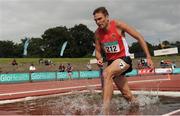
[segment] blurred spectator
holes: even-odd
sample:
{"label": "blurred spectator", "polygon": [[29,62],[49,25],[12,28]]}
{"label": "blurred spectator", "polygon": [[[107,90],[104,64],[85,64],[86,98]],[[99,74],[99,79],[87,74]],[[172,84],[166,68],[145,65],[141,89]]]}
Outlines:
{"label": "blurred spectator", "polygon": [[147,59],[142,59],[138,60],[138,67],[139,69],[146,68],[148,67],[147,63]]}
{"label": "blurred spectator", "polygon": [[141,59],[141,62],[144,67],[145,67],[149,66],[147,64],[147,59]]}
{"label": "blurred spectator", "polygon": [[142,67],[141,60],[138,60],[138,69],[141,69]]}
{"label": "blurred spectator", "polygon": [[65,70],[65,66],[62,64],[60,64],[59,67],[59,72],[64,72]]}
{"label": "blurred spectator", "polygon": [[88,70],[88,71],[92,71],[92,67],[90,63],[88,62],[86,66]]}
{"label": "blurred spectator", "polygon": [[161,60],[160,62],[160,66],[163,67],[164,67],[164,60]]}
{"label": "blurred spectator", "polygon": [[18,64],[14,58],[11,64],[14,65],[12,66],[18,65]]}
{"label": "blurred spectator", "polygon": [[29,68],[30,72],[34,72],[36,69],[34,65],[35,64],[31,64]]}
{"label": "blurred spectator", "polygon": [[44,62],[44,61],[41,57],[39,60],[39,64],[43,64]]}
{"label": "blurred spectator", "polygon": [[56,65],[49,59],[45,59],[44,62],[44,64],[48,66],[51,65]]}
{"label": "blurred spectator", "polygon": [[45,60],[44,63],[46,65],[50,65],[49,61],[47,60]]}
{"label": "blurred spectator", "polygon": [[71,79],[72,79],[72,72],[73,68],[71,64],[69,62],[66,68],[66,70],[68,74],[68,78]]}
{"label": "blurred spectator", "polygon": [[171,61],[167,61],[161,60],[160,62],[160,66],[161,68],[165,68],[171,66],[172,66],[172,62]]}
{"label": "blurred spectator", "polygon": [[171,65],[171,68],[174,70],[175,67],[176,69],[176,65],[174,61],[173,61]]}
{"label": "blurred spectator", "polygon": [[0,73],[2,73],[2,68],[0,66]]}

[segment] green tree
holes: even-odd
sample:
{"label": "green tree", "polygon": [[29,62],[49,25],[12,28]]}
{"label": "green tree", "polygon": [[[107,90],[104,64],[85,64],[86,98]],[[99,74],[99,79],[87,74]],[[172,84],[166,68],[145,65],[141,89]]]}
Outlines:
{"label": "green tree", "polygon": [[161,48],[170,48],[171,47],[170,42],[166,40],[167,41],[163,41],[161,46],[163,47]]}
{"label": "green tree", "polygon": [[43,42],[42,38],[31,38],[29,43],[28,50],[28,57],[43,57],[44,50],[43,46]]}
{"label": "green tree", "polygon": [[51,28],[45,31],[43,35],[42,34],[43,44],[44,50],[45,54],[44,52],[44,57],[59,57],[60,55],[59,56],[61,48],[64,42],[73,37],[70,36],[70,34],[67,28],[65,27],[54,27],[56,28]]}
{"label": "green tree", "polygon": [[[133,42],[135,43],[132,43],[131,47],[129,49],[130,53],[135,53],[135,57],[145,57],[145,54],[142,48],[138,42]],[[154,50],[152,45],[150,43],[146,42],[147,45],[151,55],[153,55],[153,50]]]}
{"label": "green tree", "polygon": [[22,55],[23,53],[23,44],[21,43],[17,44],[19,43],[15,43],[14,46],[14,55],[13,56],[17,58],[20,58],[24,56]]}
{"label": "green tree", "polygon": [[0,41],[0,57],[3,57],[8,58],[9,57],[10,58],[15,57],[16,48],[17,46],[11,41],[7,41],[9,40],[5,41]]}
{"label": "green tree", "polygon": [[92,56],[93,50],[94,50],[93,43],[93,39],[94,33],[90,30],[87,28],[88,27],[82,24],[78,24],[80,25],[75,25],[74,27],[70,29],[70,32],[72,36],[72,40],[69,40],[69,41],[71,48],[70,46],[69,50],[72,54],[71,57],[77,57]]}

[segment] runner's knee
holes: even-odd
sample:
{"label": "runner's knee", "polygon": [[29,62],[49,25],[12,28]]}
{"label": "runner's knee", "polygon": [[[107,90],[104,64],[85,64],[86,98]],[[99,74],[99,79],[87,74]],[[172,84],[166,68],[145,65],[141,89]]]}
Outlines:
{"label": "runner's knee", "polygon": [[108,68],[107,68],[103,71],[103,75],[104,79],[112,79],[113,75],[112,71]]}

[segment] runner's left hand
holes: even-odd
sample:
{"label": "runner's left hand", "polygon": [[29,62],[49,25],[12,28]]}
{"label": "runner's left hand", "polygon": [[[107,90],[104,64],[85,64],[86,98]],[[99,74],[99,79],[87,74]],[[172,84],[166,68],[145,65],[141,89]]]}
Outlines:
{"label": "runner's left hand", "polygon": [[150,68],[154,68],[154,63],[153,63],[151,58],[149,58],[151,57],[147,58],[147,63]]}

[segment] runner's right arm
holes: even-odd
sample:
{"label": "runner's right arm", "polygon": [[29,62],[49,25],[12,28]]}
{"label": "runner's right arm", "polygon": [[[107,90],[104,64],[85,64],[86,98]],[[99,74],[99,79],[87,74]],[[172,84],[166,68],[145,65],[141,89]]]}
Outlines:
{"label": "runner's right arm", "polygon": [[97,34],[95,34],[95,54],[97,61],[98,66],[103,66],[103,59],[101,53],[101,46],[99,40],[99,36],[98,38]]}

